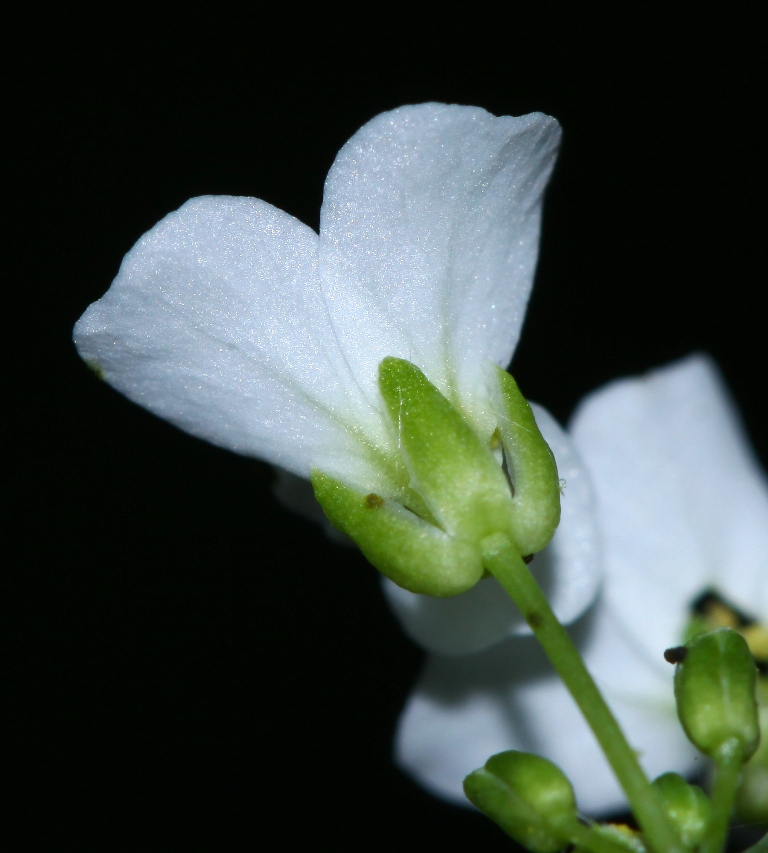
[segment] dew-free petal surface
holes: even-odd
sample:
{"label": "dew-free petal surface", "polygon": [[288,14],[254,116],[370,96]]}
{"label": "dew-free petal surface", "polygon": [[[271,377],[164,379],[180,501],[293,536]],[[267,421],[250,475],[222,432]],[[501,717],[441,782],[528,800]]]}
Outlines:
{"label": "dew-free petal surface", "polygon": [[[561,504],[561,522],[550,544],[536,555],[530,567],[545,591],[558,617],[567,624],[579,617],[593,600],[601,579],[599,545],[594,513],[594,502],[589,478],[570,438],[545,409],[532,403],[538,426],[556,458],[559,476],[564,482]],[[493,578],[487,578],[465,593],[451,598],[439,599],[411,593],[383,579],[383,587],[389,603],[406,633],[416,642],[428,650],[445,654],[465,654],[486,648],[512,635],[530,633],[530,629],[499,583]]]}
{"label": "dew-free petal surface", "polygon": [[604,542],[608,600],[654,661],[662,649],[679,643],[692,601],[709,586],[757,619],[768,620],[768,484],[750,449],[736,410],[713,362],[703,355],[695,355],[641,377],[616,381],[586,398],[576,412],[570,430],[593,479]]}
{"label": "dew-free petal surface", "polygon": [[490,359],[506,368],[519,337],[537,260],[542,195],[554,162],[560,133],[557,121],[538,112],[522,117],[495,117],[480,108],[424,103],[381,114],[361,128],[339,152],[326,181],[320,232],[320,270],[331,314],[354,375],[370,400],[376,399],[376,367],[386,355],[412,360],[449,397],[460,400],[480,425],[486,417],[484,364]]}
{"label": "dew-free petal surface", "polygon": [[186,203],[143,236],[124,259],[119,274],[104,297],[89,307],[74,329],[75,340],[82,358],[95,364],[108,383],[138,403],[190,433],[236,452],[256,456],[307,477],[313,464],[351,480],[375,486],[377,477],[356,437],[343,424],[364,424],[375,441],[380,423],[356,387],[342,357],[329,320],[317,272],[318,235],[296,219],[260,200],[230,197],[200,197]]}

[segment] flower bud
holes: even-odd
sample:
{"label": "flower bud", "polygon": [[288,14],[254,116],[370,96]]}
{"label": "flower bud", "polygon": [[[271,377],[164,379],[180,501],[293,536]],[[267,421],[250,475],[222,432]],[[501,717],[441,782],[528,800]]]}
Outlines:
{"label": "flower bud", "polygon": [[684,846],[693,848],[700,844],[704,837],[711,810],[711,803],[700,787],[688,784],[682,776],[669,772],[657,778],[652,784],[660,795],[666,812],[677,831]]}
{"label": "flower bud", "polygon": [[574,830],[578,825],[576,804],[572,787],[568,779],[556,765],[540,756],[514,751],[507,751],[491,757],[483,768],[473,772],[464,780],[464,790],[469,800],[495,822],[512,838],[534,853],[556,853],[568,845]]}
{"label": "flower bud", "polygon": [[712,632],[697,635],[686,644],[684,654],[679,655],[675,675],[675,694],[679,718],[688,737],[702,752],[716,760],[727,749],[738,749],[744,762],[754,753],[759,741],[759,731],[756,696],[756,665],[745,640],[740,634],[728,628],[722,628]]}

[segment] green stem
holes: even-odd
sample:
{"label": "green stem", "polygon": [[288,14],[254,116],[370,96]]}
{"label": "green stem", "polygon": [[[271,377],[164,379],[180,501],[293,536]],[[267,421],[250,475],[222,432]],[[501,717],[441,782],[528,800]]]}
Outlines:
{"label": "green stem", "polygon": [[590,726],[627,797],[648,844],[657,853],[683,853],[683,848],[657,797],[628,742],[585,666],[577,649],[551,609],[545,596],[517,551],[505,535],[497,534],[482,540],[484,564],[488,571],[495,576],[520,610]]}
{"label": "green stem", "polygon": [[728,828],[743,762],[743,751],[740,741],[733,737],[722,746],[717,755],[713,756],[715,767],[715,779],[711,796],[712,810],[705,839],[700,848],[700,853],[721,853],[725,846]]}

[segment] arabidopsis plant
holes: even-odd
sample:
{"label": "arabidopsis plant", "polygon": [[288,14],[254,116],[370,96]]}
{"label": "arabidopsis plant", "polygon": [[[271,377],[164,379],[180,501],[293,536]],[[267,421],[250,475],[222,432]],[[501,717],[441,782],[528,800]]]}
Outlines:
{"label": "arabidopsis plant", "polygon": [[[518,341],[536,262],[542,197],[560,140],[557,121],[541,114],[497,118],[478,108],[425,104],[383,113],[364,126],[340,151],[327,177],[319,235],[287,214],[256,198],[204,197],[191,200],[141,238],[127,256],[107,295],[89,307],[74,329],[79,352],[105,380],[134,401],[196,436],[243,454],[255,456],[311,481],[331,521],[351,535],[375,565],[400,585],[417,593],[445,596],[470,590],[485,573],[477,543],[503,530],[523,555],[542,549],[551,537],[559,516],[556,468],[529,407],[504,371]],[[594,565],[581,563],[572,570],[577,590],[565,607],[571,619],[587,605],[596,587]]]}

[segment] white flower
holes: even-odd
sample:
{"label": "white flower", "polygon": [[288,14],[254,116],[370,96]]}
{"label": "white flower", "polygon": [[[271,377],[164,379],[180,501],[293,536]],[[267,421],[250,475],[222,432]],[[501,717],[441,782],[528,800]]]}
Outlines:
{"label": "white flower", "polygon": [[[588,664],[651,776],[670,770],[686,774],[702,767],[702,758],[684,736],[676,716],[672,684],[674,668],[663,660],[664,648],[679,645],[701,594],[711,592],[758,623],[768,623],[768,484],[748,445],[736,411],[712,362],[704,356],[694,356],[639,378],[616,381],[584,399],[569,429],[594,484],[603,543],[606,579],[600,600],[573,629]],[[584,721],[531,639],[513,639],[490,650],[466,657],[431,656],[401,719],[396,746],[398,761],[428,788],[446,798],[462,803],[461,779],[492,755],[508,748],[537,752],[557,763],[573,780],[581,810],[598,816],[625,807],[625,799]]]}
{"label": "white flower", "polygon": [[[74,330],[81,356],[120,392],[188,432],[231,450],[261,458],[305,479],[315,468],[362,492],[395,498],[402,493],[397,431],[388,416],[377,383],[378,366],[387,355],[409,360],[459,409],[478,435],[489,442],[497,424],[488,386],[488,364],[507,365],[517,344],[535,269],[543,192],[552,168],[559,139],[558,122],[542,114],[497,118],[478,108],[427,104],[380,114],[355,134],[339,153],[326,180],[319,235],[284,212],[254,198],[214,197],[194,198],[147,233],[128,254],[108,293],[86,311]],[[558,568],[567,618],[574,618],[590,601],[597,577],[593,558]]]}

